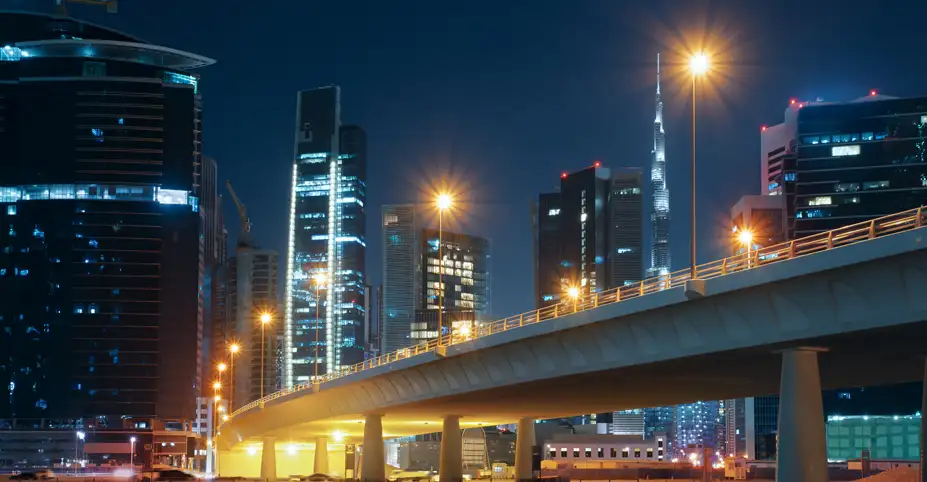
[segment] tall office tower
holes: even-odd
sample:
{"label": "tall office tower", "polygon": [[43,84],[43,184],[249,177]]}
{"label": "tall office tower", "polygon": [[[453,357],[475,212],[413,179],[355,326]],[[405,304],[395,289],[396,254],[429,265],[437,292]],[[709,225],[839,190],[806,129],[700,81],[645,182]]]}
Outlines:
{"label": "tall office tower", "polygon": [[[490,274],[491,254],[488,239],[444,230],[441,234],[443,263],[439,258],[438,230],[422,228],[424,216],[416,205],[403,205],[388,205],[383,207],[383,305],[381,318],[383,338],[383,349],[385,353],[420,343],[437,337],[439,299],[442,283],[444,288],[442,299],[444,308],[441,321],[445,334],[454,327],[469,326],[490,316]],[[439,281],[439,272],[442,268],[444,273]]]}
{"label": "tall office tower", "polygon": [[[340,116],[340,87],[330,86],[298,92],[291,202],[291,208],[284,317],[286,369],[285,386],[310,381],[313,376],[329,373],[343,366],[361,362],[364,357],[365,216],[366,188],[366,135],[359,126],[342,126]],[[314,279],[317,275],[326,280],[323,289],[316,290]],[[315,330],[321,331],[320,342],[315,342]]]}
{"label": "tall office tower", "polygon": [[635,168],[613,169],[611,192],[608,203],[609,215],[609,241],[610,246],[608,259],[610,264],[608,288],[612,288],[632,283],[640,280],[644,271],[643,260],[643,209],[641,192],[642,180],[642,171]]}
{"label": "tall office tower", "polygon": [[[419,305],[425,313],[425,318],[419,317],[412,328],[410,337],[414,345],[439,336],[437,311],[442,310],[441,331],[446,334],[455,328],[466,327],[471,330],[477,321],[486,320],[490,313],[490,247],[488,239],[444,230],[439,241],[439,231],[434,229],[424,229],[420,236],[420,252],[423,256],[420,277],[423,281],[422,291],[418,295],[421,300]],[[442,243],[444,249],[438,249]]]}
{"label": "tall office tower", "polygon": [[380,318],[383,354],[413,345],[410,335],[411,326],[415,319],[415,311],[421,308],[421,245],[418,241],[421,221],[413,204],[387,205],[382,208],[383,222],[383,238],[381,242],[383,253],[383,267],[382,308]]}
{"label": "tall office tower", "polygon": [[[229,301],[230,339],[234,340],[242,347],[235,359],[233,409],[237,408],[261,397],[261,393],[268,394],[276,391],[276,332],[280,319],[277,311],[278,297],[278,253],[274,250],[261,249],[251,244],[238,243],[235,256],[230,260]],[[270,324],[264,325],[260,317],[265,314],[270,315]]]}
{"label": "tall office tower", "polygon": [[563,302],[565,293],[571,285],[579,288],[583,296],[640,280],[642,275],[642,208],[640,182],[642,176],[639,170],[628,168],[613,169],[603,168],[597,160],[594,165],[579,172],[561,175],[560,192],[539,195],[536,225],[536,266],[537,306],[541,307]]}
{"label": "tall office tower", "polygon": [[663,106],[660,89],[659,53],[657,59],[657,77],[655,103],[656,109],[654,124],[654,141],[652,153],[651,174],[652,203],[651,222],[651,268],[647,271],[648,276],[657,276],[669,273],[671,269],[671,262],[669,242],[670,218],[669,192],[666,179],[665,144],[665,134],[663,124]]}
{"label": "tall office tower", "polygon": [[800,110],[798,117],[798,141],[795,186],[796,196],[794,210],[788,213],[796,238],[868,220],[888,214],[919,207],[927,203],[927,159],[925,155],[927,149],[927,97],[901,99],[878,95],[873,91],[871,95],[845,103],[810,103]]}
{"label": "tall office tower", "polygon": [[202,290],[204,264],[199,197],[203,196],[201,146],[202,119],[197,76],[189,71],[215,63],[211,59],[147,43],[121,33],[68,18],[40,14],[0,13],[0,140],[0,247],[0,324],[5,328],[0,339],[0,382],[10,392],[0,400],[0,417],[55,419],[58,426],[78,426],[93,417],[95,424],[119,424],[122,417],[195,418],[195,399],[201,392],[203,319]]}
{"label": "tall office tower", "polygon": [[700,401],[676,406],[675,431],[676,455],[683,449],[691,445],[701,445],[707,447],[717,447],[717,426],[719,422],[720,405],[718,401]]}

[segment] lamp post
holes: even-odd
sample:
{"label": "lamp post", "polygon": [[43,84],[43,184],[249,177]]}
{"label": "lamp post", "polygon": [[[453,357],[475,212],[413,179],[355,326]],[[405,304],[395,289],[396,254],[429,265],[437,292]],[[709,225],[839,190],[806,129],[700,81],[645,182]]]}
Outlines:
{"label": "lamp post", "polygon": [[437,196],[436,203],[438,211],[439,226],[438,233],[438,249],[439,269],[438,292],[438,345],[441,345],[443,330],[444,294],[443,275],[444,268],[443,255],[443,215],[444,211],[450,209],[453,203],[452,197],[446,193],[442,193]]}
{"label": "lamp post", "polygon": [[747,268],[751,268],[751,250],[753,242],[753,234],[750,230],[742,229],[738,235],[738,241],[746,247],[746,264]]}
{"label": "lamp post", "polygon": [[580,290],[577,286],[572,286],[568,288],[567,293],[568,298],[572,299],[573,303],[573,312],[577,312],[577,301],[580,295]]}
{"label": "lamp post", "polygon": [[320,295],[320,290],[322,286],[326,284],[326,277],[321,274],[316,274],[313,278],[313,282],[315,286],[316,314],[315,318],[316,322],[315,325],[314,372],[313,381],[315,381],[318,377],[319,353],[320,309],[321,302]]}
{"label": "lamp post", "polygon": [[134,461],[135,447],[137,439],[134,435],[130,439],[130,467],[134,474]]}
{"label": "lamp post", "polygon": [[77,431],[76,434],[75,457],[75,462],[78,462],[80,459],[80,454],[79,449],[81,444],[85,439],[86,434],[82,431]]}
{"label": "lamp post", "polygon": [[692,109],[691,116],[692,114],[691,167],[691,197],[690,201],[691,207],[690,258],[690,279],[696,279],[696,181],[696,171],[695,167],[696,159],[696,81],[698,77],[708,73],[710,62],[708,56],[704,53],[699,52],[691,57],[689,63],[689,67],[692,77],[692,97],[691,101]]}
{"label": "lamp post", "polygon": [[271,314],[266,312],[260,315],[261,331],[261,357],[260,398],[264,398],[265,368],[265,328],[271,321]]}
{"label": "lamp post", "polygon": [[230,412],[234,410],[234,397],[235,393],[234,388],[234,360],[235,356],[240,352],[241,346],[237,343],[233,343],[229,345],[230,359],[229,367],[230,373],[229,379],[230,381],[230,387],[229,408]]}

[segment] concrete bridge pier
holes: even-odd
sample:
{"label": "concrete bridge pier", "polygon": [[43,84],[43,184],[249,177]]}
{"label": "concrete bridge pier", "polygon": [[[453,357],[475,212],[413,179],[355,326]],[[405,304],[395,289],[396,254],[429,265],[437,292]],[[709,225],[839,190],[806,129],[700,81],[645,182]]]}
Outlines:
{"label": "concrete bridge pier", "polygon": [[385,467],[385,460],[384,445],[382,427],[382,415],[375,414],[365,416],[364,430],[363,451],[361,474],[361,480],[372,481],[382,481],[386,480]]}
{"label": "concrete bridge pier", "polygon": [[329,474],[328,459],[328,454],[327,437],[318,437],[315,442],[314,457],[314,463],[313,474]]}
{"label": "concrete bridge pier", "polygon": [[443,482],[458,482],[463,479],[462,466],[462,438],[460,428],[460,416],[454,415],[449,415],[444,417],[442,436],[440,450],[439,475],[439,480]]}
{"label": "concrete bridge pier", "polygon": [[515,471],[515,481],[533,480],[534,476],[533,473],[532,460],[535,444],[536,446],[535,421],[533,418],[521,418],[518,422],[516,438]]}
{"label": "concrete bridge pier", "polygon": [[272,437],[265,437],[263,441],[261,459],[261,463],[260,476],[262,480],[272,482],[277,481],[276,470],[276,466],[275,439]]}
{"label": "concrete bridge pier", "polygon": [[782,351],[782,358],[776,480],[780,482],[825,482],[829,480],[827,463],[825,430],[818,353],[825,350],[818,348],[803,347]]}

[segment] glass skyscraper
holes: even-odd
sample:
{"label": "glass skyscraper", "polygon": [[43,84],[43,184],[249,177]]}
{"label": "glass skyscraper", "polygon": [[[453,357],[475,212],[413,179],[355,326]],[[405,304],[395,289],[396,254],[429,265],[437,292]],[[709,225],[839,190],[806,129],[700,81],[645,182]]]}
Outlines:
{"label": "glass skyscraper", "polygon": [[204,171],[202,154],[202,113],[195,69],[214,63],[211,59],[147,43],[121,33],[68,18],[38,14],[0,13],[0,216],[0,384],[6,393],[0,399],[0,418],[37,419],[36,427],[121,426],[126,417],[195,418],[195,400],[202,390],[203,293],[206,255],[215,251],[215,223],[211,223],[216,194],[213,174]]}
{"label": "glass skyscraper", "polygon": [[597,160],[592,166],[577,172],[561,175],[560,192],[539,194],[536,218],[535,246],[536,266],[536,302],[538,307],[549,306],[563,301],[564,294],[570,286],[578,286],[583,296],[639,281],[643,274],[643,207],[641,199],[642,171],[634,168],[605,169]]}
{"label": "glass skyscraper", "polygon": [[663,106],[660,89],[660,77],[659,64],[660,58],[658,53],[657,60],[657,76],[655,102],[654,138],[652,154],[651,180],[652,200],[651,225],[651,267],[648,271],[648,276],[655,276],[669,273],[671,268],[671,262],[669,242],[670,216],[669,192],[666,179],[665,142],[665,133],[662,120]]}
{"label": "glass skyscraper", "polygon": [[307,382],[315,375],[322,375],[363,360],[365,343],[365,266],[366,136],[360,126],[342,126],[340,118],[340,90],[337,85],[298,92],[286,285],[284,340],[284,386]]}

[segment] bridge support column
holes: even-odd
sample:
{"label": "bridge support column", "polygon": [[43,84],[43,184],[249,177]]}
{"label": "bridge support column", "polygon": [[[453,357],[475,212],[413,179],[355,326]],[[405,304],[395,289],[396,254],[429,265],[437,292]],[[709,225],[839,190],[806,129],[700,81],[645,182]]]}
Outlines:
{"label": "bridge support column", "polygon": [[382,481],[386,479],[385,468],[385,463],[384,444],[382,432],[382,415],[367,415],[365,418],[363,448],[362,471],[361,476],[362,480],[369,481]]}
{"label": "bridge support column", "polygon": [[827,463],[825,431],[818,353],[825,350],[814,348],[798,348],[782,351],[782,358],[776,481],[781,482],[801,481],[806,482],[827,482],[829,477]]}
{"label": "bridge support column", "polygon": [[267,482],[275,482],[277,479],[276,472],[275,439],[272,437],[265,437],[263,440],[261,460],[260,478]]}
{"label": "bridge support column", "polygon": [[460,428],[460,417],[456,415],[449,415],[444,417],[442,437],[440,449],[439,480],[443,482],[459,482],[463,479],[462,468],[462,438]]}
{"label": "bridge support column", "polygon": [[327,437],[318,437],[315,442],[314,461],[314,469],[313,474],[328,474],[329,472],[328,462]]}
{"label": "bridge support column", "polygon": [[532,418],[523,418],[518,421],[516,444],[515,463],[515,481],[533,480],[533,469],[532,462],[533,454],[536,443],[534,421]]}

